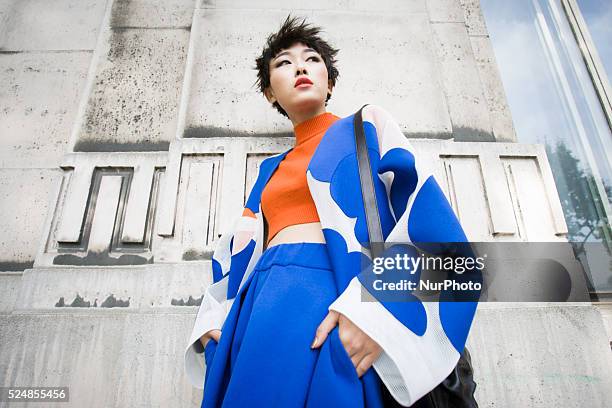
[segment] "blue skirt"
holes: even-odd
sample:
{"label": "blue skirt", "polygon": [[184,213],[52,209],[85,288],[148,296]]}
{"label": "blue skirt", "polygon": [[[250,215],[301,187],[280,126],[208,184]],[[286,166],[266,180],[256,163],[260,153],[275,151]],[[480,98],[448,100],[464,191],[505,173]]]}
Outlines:
{"label": "blue skirt", "polygon": [[227,407],[335,407],[356,407],[383,408],[382,383],[372,366],[360,378],[338,335],[338,325],[332,330],[322,345],[314,350],[310,348],[316,329],[328,313],[328,307],[339,295],[325,243],[281,243],[266,249],[238,294],[223,325],[219,343],[212,339],[208,341],[205,350],[206,367],[202,408]]}

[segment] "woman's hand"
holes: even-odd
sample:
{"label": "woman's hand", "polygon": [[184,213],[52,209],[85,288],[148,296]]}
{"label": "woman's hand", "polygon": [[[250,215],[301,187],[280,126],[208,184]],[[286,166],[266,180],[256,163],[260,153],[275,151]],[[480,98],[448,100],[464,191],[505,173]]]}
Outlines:
{"label": "woman's hand", "polygon": [[338,323],[339,326],[339,337],[351,359],[360,378],[372,365],[382,353],[382,349],[376,342],[345,316],[338,312],[331,310],[318,327],[316,331],[316,336],[310,348],[316,348],[323,344],[329,333]]}
{"label": "woman's hand", "polygon": [[205,334],[201,336],[200,341],[203,346],[206,347],[207,342],[212,338],[218,343],[220,339],[221,333],[221,331],[217,329],[213,329],[205,333]]}

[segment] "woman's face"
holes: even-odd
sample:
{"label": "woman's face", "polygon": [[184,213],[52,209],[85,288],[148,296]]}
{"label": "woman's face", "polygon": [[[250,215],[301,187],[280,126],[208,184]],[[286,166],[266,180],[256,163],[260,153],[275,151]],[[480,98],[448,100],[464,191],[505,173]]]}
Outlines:
{"label": "woman's face", "polygon": [[278,102],[291,118],[296,115],[304,112],[324,109],[328,93],[332,90],[328,75],[327,68],[321,56],[313,49],[302,43],[296,43],[289,48],[281,51],[270,62],[270,87],[265,90],[265,95],[271,103]]}

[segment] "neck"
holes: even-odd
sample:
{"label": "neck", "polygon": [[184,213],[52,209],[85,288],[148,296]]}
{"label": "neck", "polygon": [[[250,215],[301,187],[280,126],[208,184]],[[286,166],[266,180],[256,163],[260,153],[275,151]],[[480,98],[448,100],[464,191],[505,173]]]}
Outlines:
{"label": "neck", "polygon": [[293,112],[290,114],[288,113],[289,117],[292,122],[294,129],[298,125],[316,116],[326,112],[326,108],[324,104],[314,109],[301,112]]}
{"label": "neck", "polygon": [[324,112],[300,123],[294,127],[294,133],[296,140],[296,146],[299,146],[314,138],[323,134],[335,121],[339,119],[337,116],[329,112]]}

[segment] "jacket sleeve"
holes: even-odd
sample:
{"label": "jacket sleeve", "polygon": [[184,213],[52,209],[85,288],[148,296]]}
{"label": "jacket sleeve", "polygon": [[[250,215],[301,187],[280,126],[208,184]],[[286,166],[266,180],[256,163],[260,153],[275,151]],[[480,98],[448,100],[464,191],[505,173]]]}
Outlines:
{"label": "jacket sleeve", "polygon": [[[463,349],[478,302],[400,302],[362,301],[362,291],[366,291],[358,277],[353,277],[347,287],[328,308],[343,314],[380,345],[383,351],[373,366],[392,395],[401,405],[410,406],[444,380],[455,366]],[[364,126],[368,122],[374,126],[379,143],[380,155],[377,172],[386,189],[389,206],[395,220],[395,224],[384,242],[468,242],[465,234],[446,197],[432,174],[420,160],[413,147],[389,113],[376,105],[368,105],[363,110]]]}
{"label": "jacket sleeve", "polygon": [[199,339],[207,332],[214,329],[221,330],[234,299],[228,299],[228,285],[233,255],[240,252],[252,238],[255,222],[254,214],[246,207],[241,217],[236,220],[230,230],[222,235],[217,242],[212,258],[212,271],[213,283],[207,287],[204,293],[184,356],[185,371],[191,383],[196,387],[202,389],[204,382],[204,376],[206,367],[203,353],[204,349]]}

